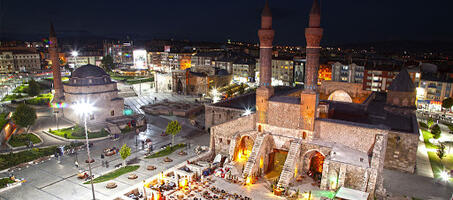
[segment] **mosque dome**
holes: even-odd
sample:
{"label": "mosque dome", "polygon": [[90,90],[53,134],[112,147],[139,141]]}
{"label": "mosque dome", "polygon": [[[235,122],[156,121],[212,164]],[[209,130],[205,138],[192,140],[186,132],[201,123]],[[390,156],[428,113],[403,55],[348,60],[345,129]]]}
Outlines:
{"label": "mosque dome", "polygon": [[73,71],[70,79],[68,84],[70,85],[79,86],[98,85],[102,85],[112,83],[110,76],[101,68],[97,66],[89,64],[88,65],[84,65],[80,67]]}

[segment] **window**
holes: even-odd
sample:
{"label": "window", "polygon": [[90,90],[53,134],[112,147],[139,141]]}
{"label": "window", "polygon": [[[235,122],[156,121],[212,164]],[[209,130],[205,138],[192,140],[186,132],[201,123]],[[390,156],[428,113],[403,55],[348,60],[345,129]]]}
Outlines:
{"label": "window", "polygon": [[110,112],[111,116],[114,116],[114,110],[113,110]]}

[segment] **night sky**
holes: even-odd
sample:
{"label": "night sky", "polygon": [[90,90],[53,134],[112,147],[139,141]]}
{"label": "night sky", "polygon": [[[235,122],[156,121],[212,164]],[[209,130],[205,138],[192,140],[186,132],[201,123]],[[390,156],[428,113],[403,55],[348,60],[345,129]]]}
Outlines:
{"label": "night sky", "polygon": [[[64,35],[120,37],[131,35],[133,39],[140,39],[153,38],[166,39],[170,38],[203,41],[224,41],[229,38],[233,40],[252,41],[257,42],[257,30],[259,26],[260,12],[264,4],[264,0],[162,0],[158,1],[152,0],[145,1],[131,0],[71,0],[64,1],[58,0],[3,0],[0,12],[0,30],[1,36],[33,36],[47,34],[50,20],[54,22],[57,34]],[[453,1],[444,0],[324,0],[321,2],[322,16],[322,26],[324,30],[323,44],[336,44],[396,40],[453,40],[453,11]],[[304,29],[307,25],[308,13],[313,0],[270,0],[270,5],[274,18],[275,42],[281,44],[304,45]]]}

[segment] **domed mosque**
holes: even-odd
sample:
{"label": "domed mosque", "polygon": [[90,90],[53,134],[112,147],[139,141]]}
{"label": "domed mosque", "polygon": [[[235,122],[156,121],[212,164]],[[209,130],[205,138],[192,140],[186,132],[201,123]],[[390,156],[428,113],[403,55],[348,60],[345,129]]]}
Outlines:
{"label": "domed mosque", "polygon": [[73,71],[68,83],[63,84],[65,101],[68,106],[64,110],[64,116],[68,119],[75,122],[83,122],[83,120],[74,108],[74,105],[81,102],[87,102],[93,105],[94,109],[88,118],[88,123],[105,122],[107,118],[122,116],[124,107],[124,99],[118,96],[117,83],[111,80],[110,76],[101,68],[97,66],[88,64],[80,67]]}

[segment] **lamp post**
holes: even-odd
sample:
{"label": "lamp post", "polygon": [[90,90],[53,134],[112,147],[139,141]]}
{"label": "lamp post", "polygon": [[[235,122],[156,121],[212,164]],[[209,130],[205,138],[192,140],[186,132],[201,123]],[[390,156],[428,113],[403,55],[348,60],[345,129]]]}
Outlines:
{"label": "lamp post", "polygon": [[87,127],[87,119],[88,115],[92,113],[94,109],[94,106],[86,101],[84,101],[76,103],[73,107],[74,111],[76,112],[83,117],[84,123],[85,135],[87,151],[88,158],[88,162],[90,179],[91,188],[92,190],[93,200],[95,200],[95,195],[93,181],[91,163],[92,160],[90,154],[90,150],[88,138]]}

